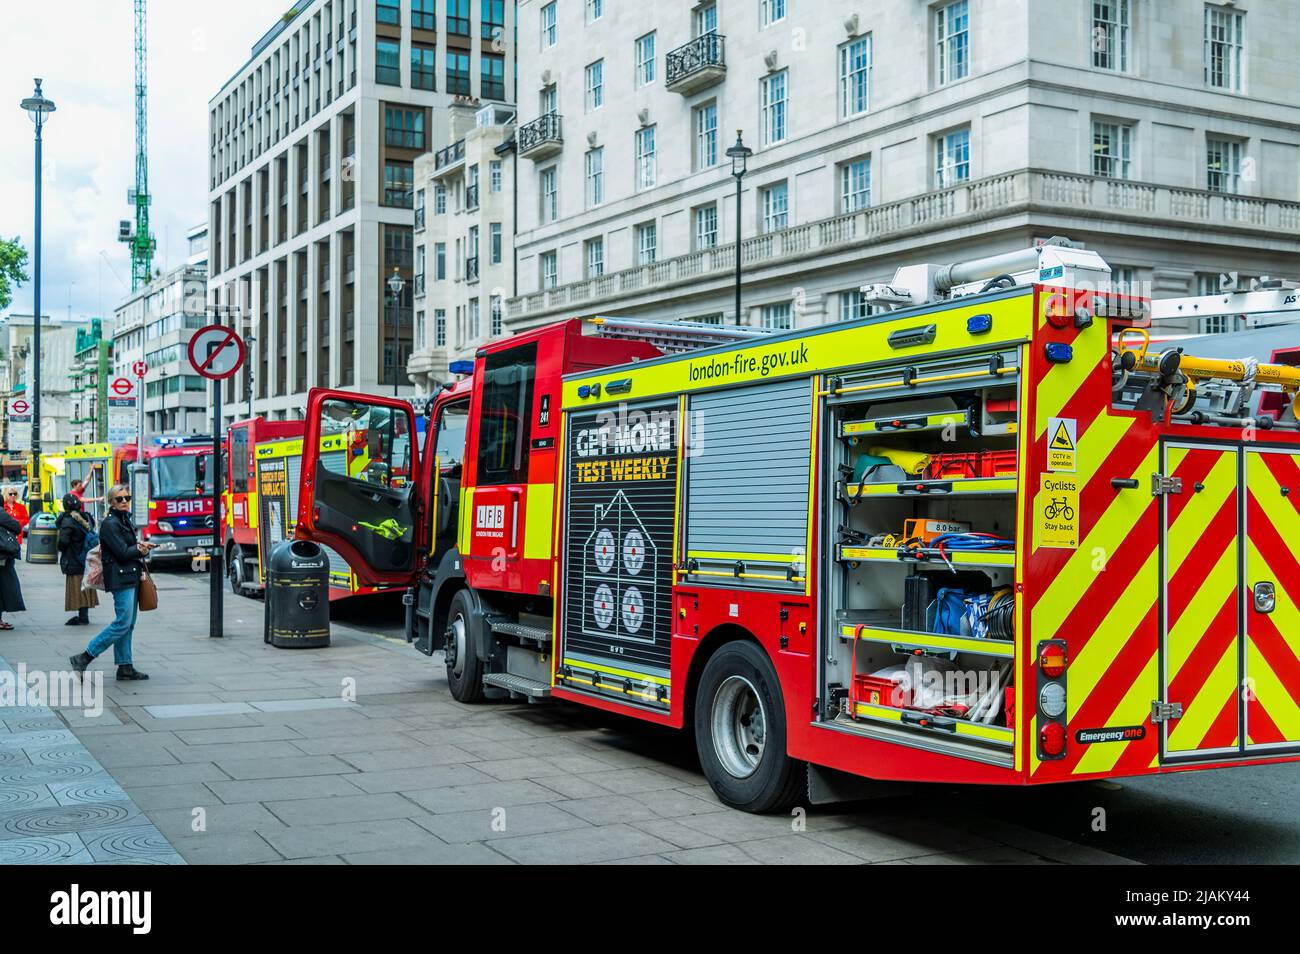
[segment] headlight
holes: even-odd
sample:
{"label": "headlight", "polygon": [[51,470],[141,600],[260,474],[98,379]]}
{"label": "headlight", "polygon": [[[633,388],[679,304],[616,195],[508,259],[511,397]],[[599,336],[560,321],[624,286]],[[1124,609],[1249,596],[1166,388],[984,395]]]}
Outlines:
{"label": "headlight", "polygon": [[156,522],[158,527],[161,532],[170,533],[174,532],[174,528],[171,522],[167,521],[160,521]]}

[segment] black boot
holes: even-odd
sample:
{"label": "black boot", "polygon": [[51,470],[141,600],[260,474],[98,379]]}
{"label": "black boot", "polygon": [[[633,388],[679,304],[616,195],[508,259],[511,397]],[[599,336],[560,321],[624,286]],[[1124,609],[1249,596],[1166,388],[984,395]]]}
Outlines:
{"label": "black boot", "polygon": [[70,662],[74,671],[79,674],[85,673],[84,672],[94,657],[83,651],[75,655],[69,657]]}
{"label": "black boot", "polygon": [[130,681],[147,680],[150,676],[135,669],[132,664],[126,664],[118,667],[116,677],[117,681]]}
{"label": "black boot", "polygon": [[89,620],[79,615],[69,618],[65,623],[65,625],[71,626],[88,625]]}

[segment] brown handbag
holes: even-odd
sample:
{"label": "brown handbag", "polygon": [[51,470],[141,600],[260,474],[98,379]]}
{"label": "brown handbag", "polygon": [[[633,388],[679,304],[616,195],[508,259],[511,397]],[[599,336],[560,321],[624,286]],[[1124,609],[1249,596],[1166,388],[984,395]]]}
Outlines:
{"label": "brown handbag", "polygon": [[155,610],[158,606],[158,592],[151,575],[142,566],[142,572],[138,595],[138,609],[143,612]]}

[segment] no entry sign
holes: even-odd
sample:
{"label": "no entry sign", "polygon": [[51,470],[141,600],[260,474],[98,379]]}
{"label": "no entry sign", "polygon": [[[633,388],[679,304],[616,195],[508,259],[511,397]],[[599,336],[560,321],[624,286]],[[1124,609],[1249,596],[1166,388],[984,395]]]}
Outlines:
{"label": "no entry sign", "polygon": [[234,329],[219,325],[211,325],[196,331],[188,345],[188,355],[191,365],[199,374],[211,379],[222,379],[230,377],[241,367],[245,357],[245,345]]}

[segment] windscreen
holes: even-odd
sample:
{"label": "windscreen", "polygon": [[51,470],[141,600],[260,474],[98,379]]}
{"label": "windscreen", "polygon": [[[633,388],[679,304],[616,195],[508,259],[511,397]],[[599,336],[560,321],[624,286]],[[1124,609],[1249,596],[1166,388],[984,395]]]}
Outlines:
{"label": "windscreen", "polygon": [[[153,457],[149,462],[151,493],[154,499],[191,499],[212,494],[213,488],[213,477],[211,465],[211,452],[196,455]],[[198,488],[201,482],[203,488],[201,494]]]}

